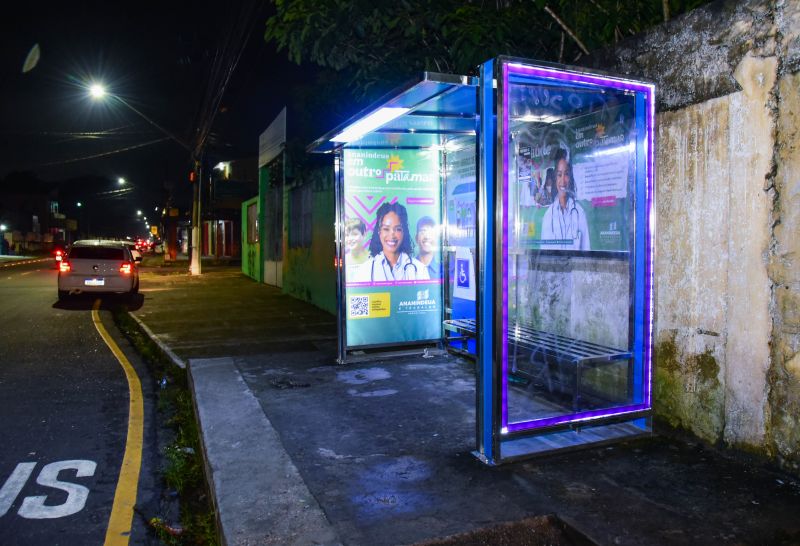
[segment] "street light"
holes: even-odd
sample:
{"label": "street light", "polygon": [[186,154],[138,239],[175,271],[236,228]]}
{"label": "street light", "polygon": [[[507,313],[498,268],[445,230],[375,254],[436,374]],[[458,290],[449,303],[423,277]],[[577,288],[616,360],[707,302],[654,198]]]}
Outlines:
{"label": "street light", "polygon": [[5,224],[0,224],[0,232],[5,232],[7,228],[7,225]]}
{"label": "street light", "polygon": [[89,90],[90,95],[95,99],[99,99],[103,98],[106,94],[106,90],[102,84],[95,83],[95,84],[90,85]]}
{"label": "street light", "polygon": [[118,179],[118,183],[119,185],[123,185],[127,182],[126,181],[124,177],[119,177]]}
{"label": "street light", "polygon": [[[94,82],[86,86],[91,97],[95,100],[102,100],[107,96],[112,98],[138,115],[179,144],[189,152],[195,164],[195,171],[199,173],[198,151],[202,149],[203,144],[199,144],[197,150],[151,119],[118,95],[108,92],[100,82]],[[192,274],[200,274],[201,270],[200,251],[200,231],[201,215],[200,210],[202,193],[200,189],[201,183],[197,182],[194,189],[192,220],[192,246],[193,250],[190,270]],[[203,178],[198,176],[201,181]]]}
{"label": "street light", "polygon": [[82,204],[79,200],[76,204],[77,207],[82,207]]}
{"label": "street light", "polygon": [[137,210],[137,213],[136,211],[137,216],[141,216],[142,215],[142,211],[141,210]]}

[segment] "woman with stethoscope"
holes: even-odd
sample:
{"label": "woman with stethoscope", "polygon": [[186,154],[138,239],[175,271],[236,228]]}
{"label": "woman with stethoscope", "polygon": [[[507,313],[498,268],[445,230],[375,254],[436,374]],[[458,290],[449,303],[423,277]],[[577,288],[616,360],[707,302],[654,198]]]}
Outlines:
{"label": "woman with stethoscope", "polygon": [[408,235],[408,216],[405,207],[397,203],[385,203],[377,210],[376,221],[376,226],[373,232],[369,247],[372,258],[360,266],[355,278],[355,282],[369,282],[415,280],[429,280],[429,274],[426,266],[412,257],[413,253],[411,239]]}
{"label": "woman with stethoscope", "polygon": [[545,213],[542,223],[542,240],[551,242],[543,242],[540,246],[544,249],[551,249],[590,250],[589,230],[585,212],[576,199],[577,193],[571,166],[565,150],[559,149],[555,156],[556,197]]}

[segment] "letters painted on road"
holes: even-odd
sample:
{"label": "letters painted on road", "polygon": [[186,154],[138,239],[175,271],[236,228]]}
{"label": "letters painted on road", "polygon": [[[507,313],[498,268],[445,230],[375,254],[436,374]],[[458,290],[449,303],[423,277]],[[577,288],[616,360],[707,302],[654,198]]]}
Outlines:
{"label": "letters painted on road", "polygon": [[[52,519],[68,516],[76,513],[84,508],[90,490],[82,485],[63,481],[58,479],[59,472],[66,470],[75,470],[77,478],[94,476],[97,464],[93,461],[85,460],[68,460],[54,462],[44,466],[36,480],[37,484],[66,492],[68,497],[64,503],[57,505],[46,505],[47,495],[42,495],[25,497],[17,515],[27,519]],[[0,517],[5,515],[31,475],[36,463],[25,462],[18,464],[12,474],[0,490]]]}
{"label": "letters painted on road", "polygon": [[21,491],[31,474],[36,464],[35,462],[24,462],[18,464],[8,479],[0,490],[0,517],[5,515]]}

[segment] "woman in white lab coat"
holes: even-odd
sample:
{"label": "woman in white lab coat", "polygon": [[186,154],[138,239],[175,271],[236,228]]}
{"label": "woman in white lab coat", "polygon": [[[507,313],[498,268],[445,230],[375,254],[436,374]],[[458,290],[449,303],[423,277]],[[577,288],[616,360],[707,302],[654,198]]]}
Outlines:
{"label": "woman in white lab coat", "polygon": [[375,228],[370,242],[369,249],[373,257],[360,266],[354,280],[358,282],[374,282],[418,280],[430,280],[427,268],[423,263],[413,257],[413,249],[411,236],[408,230],[408,216],[405,207],[398,203],[384,203],[377,211]]}
{"label": "woman in white lab coat", "polygon": [[588,224],[585,212],[577,200],[577,190],[573,175],[572,166],[568,158],[566,150],[559,149],[555,158],[556,197],[545,213],[542,223],[542,241],[540,248],[545,249],[590,250],[590,242]]}

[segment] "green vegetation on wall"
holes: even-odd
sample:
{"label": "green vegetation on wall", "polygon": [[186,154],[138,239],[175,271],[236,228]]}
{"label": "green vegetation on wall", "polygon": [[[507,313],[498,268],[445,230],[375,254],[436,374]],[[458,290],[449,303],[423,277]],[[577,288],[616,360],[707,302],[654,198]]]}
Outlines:
{"label": "green vegetation on wall", "polygon": [[654,411],[656,416],[673,426],[688,430],[702,439],[711,443],[717,443],[722,437],[724,426],[724,392],[718,378],[720,368],[716,359],[710,351],[700,354],[683,355],[679,352],[675,331],[662,333],[661,339],[655,348],[656,362],[656,371],[654,381]]}

